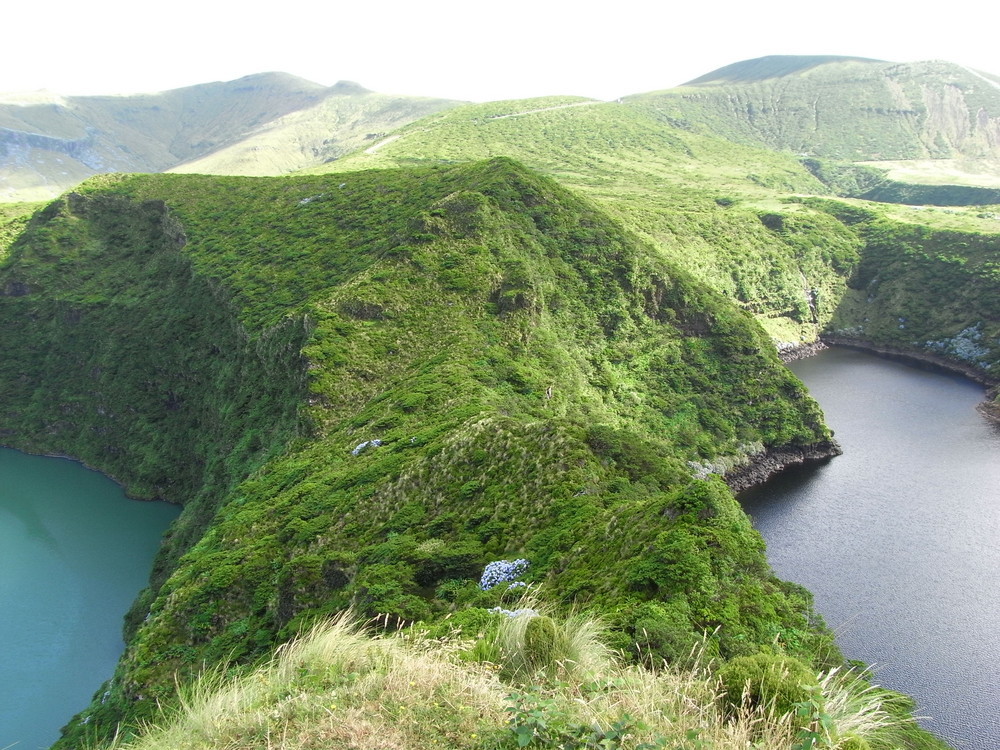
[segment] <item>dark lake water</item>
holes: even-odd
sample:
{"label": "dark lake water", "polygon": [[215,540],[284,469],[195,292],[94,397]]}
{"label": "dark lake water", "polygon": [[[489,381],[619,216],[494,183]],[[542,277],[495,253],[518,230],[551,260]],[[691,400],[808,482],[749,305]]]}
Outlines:
{"label": "dark lake water", "polygon": [[0,644],[0,749],[15,744],[16,750],[36,750],[57,740],[60,727],[74,714],[85,707],[101,683],[110,677],[122,648],[121,627],[123,614],[146,582],[159,540],[179,508],[162,503],[143,503],[126,499],[121,488],[106,477],[68,460],[26,455],[0,448]]}
{"label": "dark lake water", "polygon": [[875,666],[876,682],[911,695],[917,701],[921,724],[962,750],[995,750],[1000,744],[1000,429],[974,410],[984,396],[983,388],[961,377],[924,370],[853,350],[833,349],[791,365],[821,406],[845,454],[821,466],[791,471],[740,497],[768,545],[768,558],[779,576],[807,586],[846,656]]}

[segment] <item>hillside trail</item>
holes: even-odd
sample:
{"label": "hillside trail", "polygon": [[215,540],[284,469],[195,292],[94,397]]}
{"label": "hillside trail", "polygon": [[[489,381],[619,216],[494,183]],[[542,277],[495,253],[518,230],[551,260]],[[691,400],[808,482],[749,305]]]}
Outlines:
{"label": "hillside trail", "polygon": [[[537,113],[570,108],[607,103],[599,100],[589,100],[586,101],[522,111],[503,115],[498,115],[482,118],[486,121],[491,121],[523,116]],[[396,134],[385,139],[363,150],[365,154],[374,154],[384,146],[397,140],[403,135],[401,134]]]}
{"label": "hillside trail", "polygon": [[402,136],[399,134],[390,136],[383,140],[365,149],[364,152],[366,154],[374,154],[377,150],[386,145],[400,138]]}
{"label": "hillside trail", "polygon": [[543,112],[563,109],[583,106],[587,106],[606,103],[599,100],[588,100],[590,101],[579,102],[536,109],[523,111],[504,115],[499,115],[483,118],[489,121],[523,116]]}

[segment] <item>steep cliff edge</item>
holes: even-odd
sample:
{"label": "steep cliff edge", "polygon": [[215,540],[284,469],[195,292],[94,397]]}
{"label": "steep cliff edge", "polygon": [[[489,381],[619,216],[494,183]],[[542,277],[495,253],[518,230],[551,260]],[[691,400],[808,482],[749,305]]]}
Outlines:
{"label": "steep cliff edge", "polygon": [[826,461],[844,452],[834,440],[823,443],[801,448],[780,448],[764,451],[744,465],[727,472],[723,475],[726,483],[735,494],[763,483],[790,467]]}
{"label": "steep cliff edge", "polygon": [[183,228],[162,201],[132,201],[118,196],[70,194],[35,214],[12,247],[0,271],[0,346],[6,354],[0,361],[3,407],[0,441],[30,452],[69,454],[118,479],[132,496],[163,499],[187,505],[181,519],[171,530],[157,569],[162,574],[201,534],[214,513],[219,495],[282,447],[298,430],[297,408],[305,388],[305,364],[300,352],[307,331],[303,318],[289,318],[252,336],[236,317],[230,295],[192,269]]}
{"label": "steep cliff edge", "polygon": [[894,221],[877,212],[814,198],[810,204],[829,212],[851,226],[863,243],[859,260],[823,336],[828,342],[860,345],[887,353],[902,354],[949,367],[985,384],[995,384],[1000,377],[1000,234],[939,229],[927,225]]}

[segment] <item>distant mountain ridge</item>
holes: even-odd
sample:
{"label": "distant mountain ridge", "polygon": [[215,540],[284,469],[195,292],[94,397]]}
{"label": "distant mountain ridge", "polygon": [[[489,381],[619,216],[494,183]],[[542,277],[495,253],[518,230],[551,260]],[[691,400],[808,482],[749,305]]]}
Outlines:
{"label": "distant mountain ridge", "polygon": [[705,74],[684,84],[684,86],[730,83],[748,83],[800,73],[823,64],[853,61],[865,63],[883,63],[887,61],[867,58],[827,55],[808,56],[790,55],[772,55],[733,63]]}
{"label": "distant mountain ridge", "polygon": [[860,58],[808,56],[771,56],[728,65],[678,88],[626,98],[630,103],[644,105],[672,126],[710,133],[741,143],[760,145],[805,155],[852,161],[964,158],[1000,159],[1000,78],[942,61],[896,63]]}
{"label": "distant mountain ridge", "polygon": [[[154,94],[119,96],[62,97],[46,92],[16,96],[0,95],[0,201],[49,199],[99,172],[178,172],[241,175],[277,175],[314,167],[380,143],[405,126],[463,103],[449,100],[380,94],[344,80],[329,88],[285,73],[262,73],[227,82],[208,83]],[[653,142],[675,139],[684,131],[733,143],[785,152],[796,156],[850,162],[903,162],[917,173],[947,171],[980,176],[958,184],[997,187],[992,180],[983,185],[982,174],[1000,174],[1000,77],[942,61],[896,63],[858,57],[777,55],[732,63],[675,88],[629,96],[619,101],[654,123]],[[554,100],[560,109],[568,97],[547,97],[525,107],[544,109]],[[496,143],[500,153],[519,144]],[[503,102],[484,105],[500,110]]]}
{"label": "distant mountain ridge", "polygon": [[[41,199],[55,196],[92,175],[107,172],[162,172],[191,163],[208,172],[230,169],[247,174],[277,174],[337,156],[358,146],[369,132],[396,127],[454,103],[438,99],[381,95],[344,80],[329,88],[285,73],[260,73],[232,81],[201,84],[160,93],[123,96],[61,97],[45,93],[34,96],[0,97],[0,200]],[[214,169],[210,156],[246,141],[246,149],[262,151],[261,132],[287,129],[290,115],[309,126],[284,137],[280,158],[222,159]]]}

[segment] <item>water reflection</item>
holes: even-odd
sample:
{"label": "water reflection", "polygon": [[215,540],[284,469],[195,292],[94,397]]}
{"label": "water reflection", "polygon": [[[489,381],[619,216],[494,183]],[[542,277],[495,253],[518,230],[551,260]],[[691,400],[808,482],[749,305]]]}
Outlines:
{"label": "water reflection", "polygon": [[54,550],[57,546],[56,538],[46,526],[41,516],[35,510],[31,503],[15,497],[11,503],[0,506],[0,525],[10,529],[15,522],[20,524],[22,535],[40,542]]}

